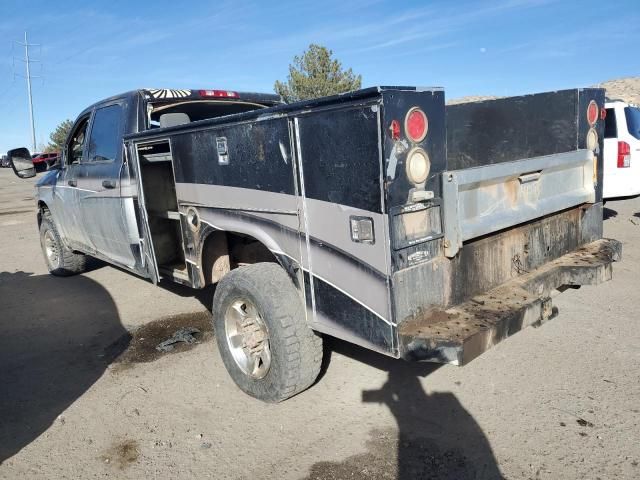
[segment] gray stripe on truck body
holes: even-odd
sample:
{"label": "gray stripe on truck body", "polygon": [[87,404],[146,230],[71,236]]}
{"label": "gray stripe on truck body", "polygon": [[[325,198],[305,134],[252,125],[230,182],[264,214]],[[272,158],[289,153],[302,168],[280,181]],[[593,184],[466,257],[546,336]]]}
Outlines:
{"label": "gray stripe on truck body", "polygon": [[[314,259],[313,274],[339,290],[387,322],[391,319],[390,310],[387,277],[379,272],[370,268],[353,257],[327,243],[313,239],[310,243],[311,253]],[[262,213],[258,217],[254,213],[208,208],[199,208],[201,221],[206,223],[217,229],[250,235],[264,244],[268,249],[277,254],[282,253],[294,260],[306,270],[309,270],[304,262],[306,256],[301,248],[300,232],[282,227],[275,213],[272,219],[266,218],[268,214]],[[199,263],[200,259],[189,259]]]}
{"label": "gray stripe on truck body", "polygon": [[[390,274],[386,255],[381,255],[378,246],[386,241],[386,219],[384,215],[343,205],[306,198],[305,202],[309,217],[309,235],[315,240],[342,251],[384,275]],[[188,204],[233,211],[250,212],[257,216],[274,221],[283,227],[304,233],[304,223],[297,218],[299,197],[291,195],[251,189],[202,184],[178,184],[176,186],[178,201],[181,205]],[[350,216],[362,216],[371,218],[374,224],[375,244],[357,243],[351,240]],[[308,267],[306,261],[303,266]]]}

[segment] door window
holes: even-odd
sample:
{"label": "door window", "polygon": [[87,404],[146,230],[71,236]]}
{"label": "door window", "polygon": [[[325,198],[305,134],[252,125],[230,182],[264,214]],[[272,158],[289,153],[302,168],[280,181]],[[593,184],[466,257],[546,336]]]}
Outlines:
{"label": "door window", "polygon": [[625,107],[625,115],[627,124],[627,128],[630,135],[637,139],[640,139],[640,109],[633,107]]}
{"label": "door window", "polygon": [[123,110],[121,105],[117,104],[97,109],[94,118],[89,141],[88,161],[93,162],[99,162],[114,161],[118,156],[122,143],[122,122]]}
{"label": "door window", "polygon": [[88,117],[80,120],[73,134],[72,134],[68,152],[70,160],[69,163],[71,164],[78,163],[82,160],[84,148],[87,127],[88,125]]}
{"label": "door window", "polygon": [[617,138],[617,130],[615,110],[614,108],[607,108],[606,110],[605,125],[604,138]]}

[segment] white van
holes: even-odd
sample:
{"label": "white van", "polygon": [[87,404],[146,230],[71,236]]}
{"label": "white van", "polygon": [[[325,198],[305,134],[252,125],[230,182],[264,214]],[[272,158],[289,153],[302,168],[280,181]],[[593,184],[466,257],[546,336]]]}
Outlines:
{"label": "white van", "polygon": [[604,142],[604,166],[603,197],[607,199],[621,197],[630,197],[640,195],[640,108],[619,100],[612,100],[605,103],[606,112]]}

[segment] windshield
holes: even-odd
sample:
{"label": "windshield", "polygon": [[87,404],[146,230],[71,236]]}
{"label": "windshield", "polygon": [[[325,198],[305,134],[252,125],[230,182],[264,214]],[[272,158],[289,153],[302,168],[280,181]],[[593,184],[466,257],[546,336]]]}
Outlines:
{"label": "windshield", "polygon": [[625,114],[627,126],[630,135],[637,139],[640,139],[640,109],[633,107],[625,107]]}

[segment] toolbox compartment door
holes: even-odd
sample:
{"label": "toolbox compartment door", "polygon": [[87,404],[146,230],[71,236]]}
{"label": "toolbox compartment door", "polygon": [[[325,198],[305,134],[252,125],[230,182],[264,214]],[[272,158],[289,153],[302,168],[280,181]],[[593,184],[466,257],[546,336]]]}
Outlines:
{"label": "toolbox compartment door", "polygon": [[442,181],[445,245],[445,255],[450,258],[455,256],[465,241],[486,235],[585,203],[592,203],[596,201],[595,182],[595,164],[596,158],[591,150],[582,149],[575,151],[477,167],[443,172]]}
{"label": "toolbox compartment door", "polygon": [[[157,284],[160,279],[159,272],[153,245],[149,221],[141,175],[140,160],[136,146],[134,142],[125,144],[125,153],[129,160],[130,170],[129,170],[131,195],[134,199],[134,205],[136,209],[137,232],[140,237],[140,265],[136,265],[136,269],[137,273]],[[132,230],[135,226],[131,225]]]}

